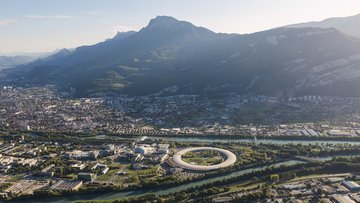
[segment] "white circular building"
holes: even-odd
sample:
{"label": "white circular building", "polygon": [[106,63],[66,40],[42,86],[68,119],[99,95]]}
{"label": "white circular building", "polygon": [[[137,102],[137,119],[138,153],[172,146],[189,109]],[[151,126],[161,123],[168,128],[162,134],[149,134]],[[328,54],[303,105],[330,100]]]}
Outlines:
{"label": "white circular building", "polygon": [[[237,159],[235,154],[227,150],[222,149],[218,148],[208,147],[198,147],[194,148],[190,148],[184,149],[178,152],[173,156],[173,160],[176,165],[184,169],[186,169],[196,171],[209,171],[227,167],[233,165],[236,161]],[[204,151],[208,151],[208,150],[212,151],[216,151],[221,153],[225,159],[225,161],[221,163],[216,165],[204,166],[198,165],[194,165],[187,163],[182,160],[182,156],[187,153],[189,152]]]}

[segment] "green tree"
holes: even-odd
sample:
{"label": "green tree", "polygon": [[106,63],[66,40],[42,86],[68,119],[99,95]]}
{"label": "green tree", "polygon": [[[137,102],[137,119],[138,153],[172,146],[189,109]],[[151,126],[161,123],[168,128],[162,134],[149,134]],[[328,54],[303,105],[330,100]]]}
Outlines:
{"label": "green tree", "polygon": [[281,177],[277,174],[274,174],[270,175],[270,181],[273,182],[278,182],[280,178]]}

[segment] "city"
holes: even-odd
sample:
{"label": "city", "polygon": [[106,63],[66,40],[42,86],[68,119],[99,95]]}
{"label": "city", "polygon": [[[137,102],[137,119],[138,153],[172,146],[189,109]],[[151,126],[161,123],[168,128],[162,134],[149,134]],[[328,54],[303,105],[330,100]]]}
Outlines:
{"label": "city", "polygon": [[[238,97],[219,107],[216,103],[222,101],[212,100],[198,101],[196,96],[162,97],[110,97],[81,99],[71,98],[68,93],[54,91],[52,87],[40,88],[19,88],[6,86],[0,91],[2,140],[0,154],[1,198],[20,201],[25,198],[27,202],[36,197],[36,201],[48,202],[48,198],[56,197],[63,201],[64,196],[74,201],[90,199],[95,200],[103,194],[110,194],[111,198],[133,198],[137,201],[143,197],[139,191],[151,188],[155,196],[147,197],[157,201],[176,201],[172,198],[184,198],[188,201],[201,201],[224,202],[254,200],[265,198],[272,199],[272,202],[309,202],[320,201],[329,202],[358,201],[357,193],[360,188],[357,171],[360,166],[348,166],[360,153],[359,125],[355,107],[359,105],[357,98],[331,98],[315,97],[293,98],[286,101],[265,97]],[[316,121],[319,117],[311,118],[314,122],[304,122],[268,124],[246,124],[231,126],[231,119],[223,119],[221,124],[211,116],[232,118],[231,113],[249,100],[257,105],[278,104],[296,105],[300,108],[313,108],[324,105],[333,105],[333,112],[342,112],[336,120],[331,114],[329,121],[324,119],[329,115],[322,115],[324,120]],[[159,123],[158,118],[165,119],[177,115],[179,120],[186,113],[180,110],[191,107],[198,110],[204,105],[208,111],[198,122],[193,121],[194,126],[175,126],[170,123]],[[217,148],[228,150],[237,159],[225,167],[220,169],[211,167],[228,159],[212,150]],[[345,164],[333,173],[327,172],[327,163]],[[180,192],[202,186],[201,193],[196,195],[190,192],[185,195]],[[175,161],[176,153],[183,149],[188,151],[182,153],[183,161]],[[191,147],[209,147],[203,152],[190,152]],[[195,165],[215,168],[208,170],[196,170]],[[160,108],[165,99],[170,108]],[[149,109],[138,115],[138,108],[144,108]],[[260,174],[258,178],[248,177],[251,173]],[[210,184],[218,184],[215,191],[211,190]],[[306,166],[314,168],[312,172],[305,170]],[[183,185],[180,191],[176,190],[177,185]],[[167,186],[169,191],[161,192]],[[127,191],[135,191],[131,196]],[[351,114],[344,111],[345,106]],[[175,191],[176,197],[170,196]]]}
{"label": "city", "polygon": [[29,203],[360,203],[360,0],[272,0],[262,1],[230,0],[182,1],[154,0],[121,1],[117,0],[0,0],[0,202]]}
{"label": "city", "polygon": [[[160,136],[179,135],[218,135],[239,137],[254,136],[264,137],[289,136],[313,138],[332,137],[336,138],[343,137],[351,137],[355,138],[360,135],[360,98],[345,98],[310,96],[295,98],[281,99],[263,96],[238,96],[230,95],[231,99],[203,99],[199,96],[189,95],[158,97],[151,96],[143,97],[124,96],[120,97],[103,97],[79,99],[68,97],[69,93],[57,92],[50,87],[44,88],[14,88],[6,86],[0,90],[0,128],[12,131],[51,132],[55,133],[104,134]],[[256,112],[252,111],[251,108],[256,108]],[[240,120],[244,118],[252,120]],[[278,108],[282,109],[280,114]],[[260,108],[264,108],[263,113]]]}

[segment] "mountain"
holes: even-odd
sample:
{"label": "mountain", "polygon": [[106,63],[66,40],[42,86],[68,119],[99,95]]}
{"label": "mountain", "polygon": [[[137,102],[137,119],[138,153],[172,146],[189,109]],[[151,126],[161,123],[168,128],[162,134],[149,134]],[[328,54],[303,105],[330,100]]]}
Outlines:
{"label": "mountain", "polygon": [[0,70],[2,69],[9,68],[23,64],[31,62],[35,58],[28,56],[0,56]]}
{"label": "mountain", "polygon": [[360,38],[360,14],[357,15],[348,17],[343,17],[329,18],[322,21],[314,22],[310,22],[297,24],[286,26],[287,27],[298,28],[309,27],[330,28],[335,28],[343,32],[353,36],[358,37]]}
{"label": "mountain", "polygon": [[8,73],[7,77],[17,84],[54,84],[61,88],[75,88],[78,96],[87,96],[96,94],[113,92],[122,94],[137,95],[162,94],[192,94],[219,95],[231,93],[242,94],[262,94],[276,96],[315,95],[348,96],[360,96],[360,39],[351,36],[332,28],[279,28],[251,34],[244,35],[215,33],[205,28],[195,26],[188,22],[179,21],[171,17],[160,16],[151,20],[149,24],[138,32],[119,33],[113,38],[95,45],[79,47],[74,50],[63,50],[52,56],[34,62],[28,65],[18,67]]}

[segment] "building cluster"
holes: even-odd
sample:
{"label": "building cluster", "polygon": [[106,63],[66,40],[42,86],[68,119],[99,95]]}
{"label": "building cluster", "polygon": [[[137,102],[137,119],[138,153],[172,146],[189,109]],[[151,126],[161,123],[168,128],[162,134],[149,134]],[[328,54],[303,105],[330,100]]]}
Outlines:
{"label": "building cluster", "polygon": [[97,144],[75,145],[68,143],[62,143],[42,141],[32,141],[25,139],[21,136],[10,136],[15,139],[6,139],[0,143],[0,197],[5,199],[11,197],[32,194],[38,191],[53,191],[57,192],[66,191],[76,191],[81,188],[94,187],[94,185],[121,185],[121,187],[126,187],[136,183],[137,176],[137,171],[141,172],[143,170],[157,168],[156,173],[163,174],[169,173],[173,169],[165,163],[171,152],[169,144],[149,142],[124,142],[124,144]]}
{"label": "building cluster", "polygon": [[6,173],[17,169],[18,168],[32,168],[37,166],[41,163],[44,162],[45,157],[42,157],[36,156],[44,150],[46,150],[46,146],[42,145],[43,146],[23,145],[17,145],[13,143],[8,144],[6,143],[0,143],[0,173]]}
{"label": "building cluster", "polygon": [[94,132],[111,132],[115,129],[126,128],[140,125],[141,119],[137,120],[125,115],[123,111],[119,110],[115,111],[105,105],[103,99],[66,99],[54,94],[53,92],[46,88],[32,88],[26,89],[16,88],[0,89],[0,128],[5,129],[28,131],[57,132],[87,133]]}
{"label": "building cluster", "polygon": [[133,169],[137,170],[150,167],[149,166],[149,165],[158,164],[164,163],[164,162],[169,156],[169,144],[158,144],[154,143],[150,145],[146,144],[136,145],[131,153],[127,155],[131,157],[131,164]]}
{"label": "building cluster", "polygon": [[[268,190],[266,200],[260,201],[258,202],[279,203],[310,203],[314,202],[327,203],[356,203],[360,202],[360,186],[358,183],[360,179],[358,176],[351,174],[333,174],[325,177],[313,178],[306,178],[302,180],[294,181],[275,185]],[[234,193],[230,195],[217,197],[213,198],[213,202],[236,202],[236,200],[240,199],[247,195],[258,192],[260,191],[256,188],[243,192]]]}
{"label": "building cluster", "polygon": [[[294,136],[358,136],[360,132],[360,114],[359,110],[360,100],[355,98],[339,98],[312,96],[286,99],[262,96],[236,95],[216,99],[192,95],[162,96],[155,95],[143,96],[127,96],[92,98],[68,98],[48,87],[40,88],[15,88],[7,87],[0,89],[0,129],[27,131],[81,133],[102,133],[148,135],[173,135],[177,134],[206,135],[254,135],[275,136],[279,135]],[[336,117],[345,114],[352,114],[351,122],[345,122],[341,124],[300,124],[296,123],[284,124],[291,120],[321,120]],[[279,107],[282,113],[274,113]],[[260,113],[253,114],[253,110]]]}
{"label": "building cluster", "polygon": [[[310,202],[315,198],[324,203],[353,203],[360,202],[360,185],[352,180],[345,180],[346,177],[332,177],[328,178],[312,179],[295,183],[281,185],[272,191],[272,195],[273,195],[277,198],[276,202],[283,202],[290,197],[292,197],[290,201],[292,202],[301,203]],[[286,197],[288,198],[280,198],[282,197]]]}

